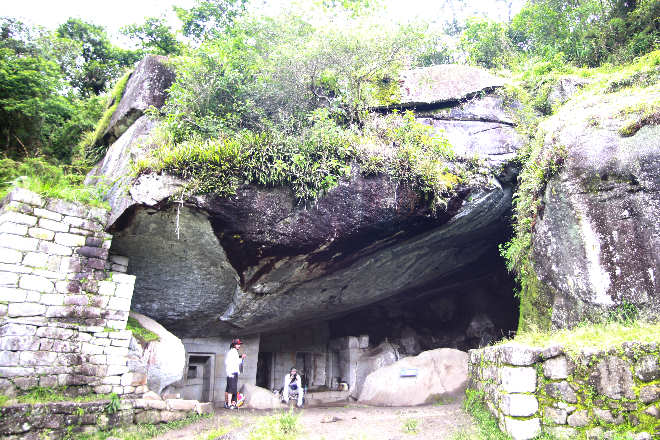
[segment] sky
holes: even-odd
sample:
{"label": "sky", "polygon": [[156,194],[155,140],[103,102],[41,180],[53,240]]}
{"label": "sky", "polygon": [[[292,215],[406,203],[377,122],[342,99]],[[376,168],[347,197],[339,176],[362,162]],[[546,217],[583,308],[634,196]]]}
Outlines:
{"label": "sky", "polygon": [[[141,22],[145,17],[166,15],[173,27],[178,26],[178,22],[172,10],[172,6],[189,7],[194,4],[194,0],[113,0],[106,2],[95,0],[1,0],[0,15],[18,18],[30,24],[43,26],[50,29],[54,29],[70,17],[80,18],[88,22],[104,26],[113,39],[117,38],[120,26]],[[502,5],[514,3],[512,13],[516,12],[524,0],[383,0],[389,14],[400,19],[411,19],[418,17],[427,19],[431,18],[440,21],[449,17],[453,14],[461,18],[475,14],[486,15],[495,20],[507,20],[508,10]],[[292,0],[255,0],[260,3],[266,3],[266,9],[274,11]]]}

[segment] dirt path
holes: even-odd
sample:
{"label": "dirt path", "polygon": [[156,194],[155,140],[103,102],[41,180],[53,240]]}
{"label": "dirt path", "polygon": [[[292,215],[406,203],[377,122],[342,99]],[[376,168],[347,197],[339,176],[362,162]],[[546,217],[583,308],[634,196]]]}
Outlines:
{"label": "dirt path", "polygon": [[[448,439],[454,432],[461,431],[471,432],[473,428],[471,417],[463,411],[459,401],[450,404],[399,408],[368,407],[356,405],[348,405],[343,407],[311,408],[298,411],[300,431],[299,440],[426,440]],[[205,438],[205,434],[216,428],[225,426],[231,429],[231,433],[221,439],[248,440],[250,432],[259,422],[270,415],[278,413],[244,409],[236,411],[217,409],[216,415],[212,418],[189,426],[180,430],[169,432],[156,438],[160,440],[190,439]]]}

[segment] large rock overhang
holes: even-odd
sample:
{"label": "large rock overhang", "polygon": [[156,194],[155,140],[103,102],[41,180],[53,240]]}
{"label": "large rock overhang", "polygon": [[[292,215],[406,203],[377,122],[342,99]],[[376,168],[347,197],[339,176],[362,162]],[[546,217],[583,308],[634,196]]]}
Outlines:
{"label": "large rock overhang", "polygon": [[[358,179],[343,183],[315,205],[284,210],[292,205],[282,200],[284,191],[245,187],[231,200],[214,200],[194,206],[173,204],[159,209],[136,207],[117,223],[111,250],[130,256],[129,271],[137,275],[132,309],[153,317],[180,336],[235,332],[248,333],[295,326],[314,319],[327,319],[403,292],[430,290],[444,278],[476,261],[493,246],[493,238],[505,235],[506,223],[504,219],[511,204],[511,187],[500,187],[466,195],[456,216],[440,218],[412,212],[405,195],[385,192],[384,178]],[[380,191],[380,198],[368,190],[370,197],[354,192],[357,187]]]}
{"label": "large rock overhang", "polygon": [[[112,211],[109,229],[114,235],[112,251],[130,257],[129,272],[137,276],[132,309],[154,318],[180,337],[190,337],[253,333],[296,326],[314,320],[332,318],[388,298],[438,291],[437,286],[479,261],[482,256],[491,251],[507,236],[515,169],[509,165],[521,143],[501,98],[489,92],[501,85],[501,80],[467,67],[466,85],[452,98],[452,92],[417,113],[420,120],[443,131],[459,155],[471,157],[477,153],[490,168],[490,175],[477,184],[460,187],[445,209],[433,213],[417,193],[382,176],[363,178],[358,169],[319,199],[306,205],[298,205],[287,188],[266,189],[244,184],[233,197],[193,196],[176,203],[172,198],[183,182],[170,176],[153,174],[131,177],[130,162],[145,154],[153,124],[143,115],[109,148],[105,158],[88,177],[89,184],[107,177],[114,183],[109,195]],[[457,67],[453,65],[449,88],[456,86]]]}

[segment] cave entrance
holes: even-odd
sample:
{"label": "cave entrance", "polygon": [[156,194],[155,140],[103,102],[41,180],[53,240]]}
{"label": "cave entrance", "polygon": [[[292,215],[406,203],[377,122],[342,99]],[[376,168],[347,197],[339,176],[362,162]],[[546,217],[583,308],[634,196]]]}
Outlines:
{"label": "cave entrance", "polygon": [[272,383],[273,377],[272,378],[273,361],[273,353],[269,352],[260,351],[258,354],[257,368],[256,375],[256,385],[263,388],[272,388]]}
{"label": "cave entrance", "polygon": [[518,324],[519,303],[514,294],[515,282],[506,269],[498,251],[494,248],[472,266],[456,272],[432,285],[424,286],[325,320],[312,321],[298,328],[261,333],[259,362],[270,376],[263,372],[257,382],[273,389],[281,389],[283,378],[292,365],[296,366],[310,392],[310,398],[322,392],[343,392],[355,396],[365,378],[363,365],[365,358],[388,355],[390,360],[419,354],[424,351],[440,348],[455,348],[463,351],[484,346],[513,335]]}
{"label": "cave entrance", "polygon": [[209,402],[213,401],[213,388],[215,364],[215,355],[208,353],[189,353],[188,355],[186,372],[182,389],[183,399],[196,400],[203,402]]}

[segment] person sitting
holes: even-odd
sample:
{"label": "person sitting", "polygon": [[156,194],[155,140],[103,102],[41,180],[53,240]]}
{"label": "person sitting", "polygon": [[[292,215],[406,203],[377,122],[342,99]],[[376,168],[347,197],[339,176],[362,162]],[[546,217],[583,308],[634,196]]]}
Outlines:
{"label": "person sitting", "polygon": [[302,408],[303,404],[303,390],[301,377],[297,373],[295,366],[291,368],[289,373],[285,375],[283,392],[282,399],[284,403],[288,403],[289,398],[290,394],[292,396],[297,395],[297,406]]}

